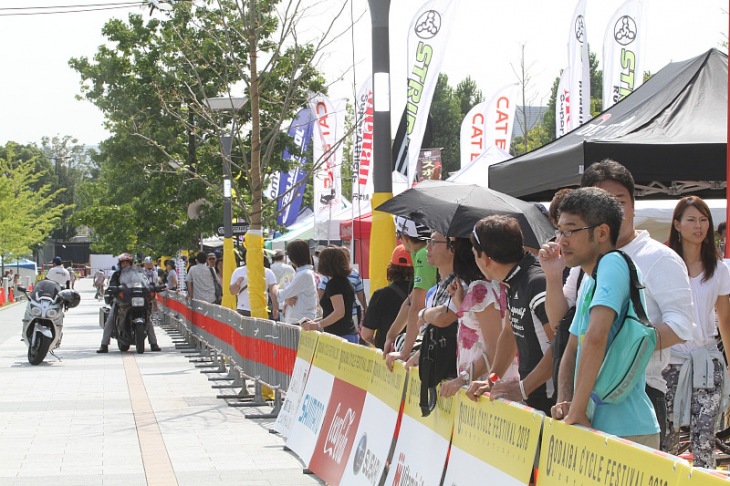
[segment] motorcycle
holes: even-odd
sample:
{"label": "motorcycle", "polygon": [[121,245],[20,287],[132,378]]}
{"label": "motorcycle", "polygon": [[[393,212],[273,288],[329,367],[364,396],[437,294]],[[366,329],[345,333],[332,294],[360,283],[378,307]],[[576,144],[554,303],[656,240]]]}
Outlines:
{"label": "motorcycle", "polygon": [[[117,303],[113,307],[115,313],[114,318],[115,325],[112,330],[112,337],[117,340],[119,351],[129,351],[131,344],[135,345],[137,353],[142,354],[145,349],[145,340],[147,336],[148,326],[152,325],[151,318],[152,304],[156,297],[156,293],[165,290],[165,286],[148,286],[138,282],[131,287],[124,285],[107,287],[105,294],[105,302],[108,306],[115,302]],[[99,325],[103,328],[106,321],[106,317],[113,309],[109,307],[103,307]],[[119,322],[119,309],[121,305],[129,307],[123,322]]]}
{"label": "motorcycle", "polygon": [[63,330],[64,311],[77,306],[80,301],[80,294],[74,290],[61,288],[57,283],[50,280],[44,280],[37,283],[30,293],[23,285],[16,288],[25,295],[28,301],[23,319],[22,338],[28,348],[27,357],[30,365],[37,365],[41,363],[49,352],[58,359],[53,351],[61,345]]}

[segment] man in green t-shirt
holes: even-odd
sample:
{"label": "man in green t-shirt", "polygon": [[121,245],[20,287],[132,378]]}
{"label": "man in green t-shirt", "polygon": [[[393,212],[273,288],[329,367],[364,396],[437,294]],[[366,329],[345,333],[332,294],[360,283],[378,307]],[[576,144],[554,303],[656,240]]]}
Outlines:
{"label": "man in green t-shirt", "polygon": [[[428,290],[437,284],[437,269],[426,262],[426,245],[431,233],[428,227],[403,217],[395,216],[396,234],[406,249],[411,253],[414,271],[413,289],[403,304],[387,335],[383,351],[388,367],[392,369],[392,362],[398,359],[405,361],[409,358],[418,333],[418,314],[425,306],[425,301]],[[404,344],[400,351],[395,351],[393,345],[396,337],[406,328]]]}

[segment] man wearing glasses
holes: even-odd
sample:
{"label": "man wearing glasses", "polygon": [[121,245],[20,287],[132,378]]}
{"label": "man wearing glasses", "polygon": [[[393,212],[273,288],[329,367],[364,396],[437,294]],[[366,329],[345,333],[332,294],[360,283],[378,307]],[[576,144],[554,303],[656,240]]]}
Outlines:
{"label": "man wearing glasses", "polygon": [[[658,332],[657,347],[647,368],[646,377],[646,392],[653,404],[660,428],[661,449],[666,450],[665,437],[667,424],[666,383],[661,371],[669,364],[670,354],[668,347],[692,339],[692,321],[693,309],[691,289],[687,269],[681,257],[667,246],[653,239],[646,230],[640,231],[634,228],[635,184],[631,172],[618,162],[607,159],[592,164],[586,168],[581,179],[581,187],[599,187],[613,195],[623,207],[624,215],[616,247],[631,257],[642,274],[642,282],[645,286],[646,309],[649,319]],[[547,308],[551,318],[563,316],[568,307],[575,304],[577,296],[576,289],[579,271],[574,267],[563,287],[563,296],[556,292],[547,302]]]}
{"label": "man wearing glasses", "polygon": [[[425,307],[426,294],[437,282],[437,273],[436,268],[427,262],[427,246],[431,233],[430,229],[409,219],[398,216],[395,218],[396,234],[406,249],[411,253],[414,271],[413,288],[401,307],[400,311],[387,334],[383,352],[388,367],[392,370],[392,362],[399,359],[404,361],[408,360],[419,332],[418,326],[419,314]],[[394,345],[396,337],[402,332],[405,327],[406,331],[402,349],[395,351]]]}
{"label": "man wearing glasses", "polygon": [[495,215],[484,218],[475,225],[471,239],[476,262],[481,272],[489,279],[504,282],[508,287],[509,325],[505,325],[498,339],[497,349],[492,370],[499,377],[506,373],[517,351],[519,359],[519,369],[520,381],[498,381],[492,385],[488,382],[474,381],[466,393],[472,399],[490,390],[490,398],[504,398],[514,401],[524,401],[528,405],[549,415],[555,398],[552,380],[552,355],[550,344],[553,338],[553,332],[545,309],[546,287],[545,274],[532,254],[524,250],[522,233],[518,221],[508,216]]}
{"label": "man wearing glasses", "polygon": [[594,403],[591,397],[609,342],[616,334],[622,323],[630,301],[630,283],[629,268],[622,256],[614,252],[624,216],[621,205],[616,198],[602,189],[590,187],[575,190],[563,199],[559,211],[559,228],[556,242],[549,242],[541,247],[539,258],[548,280],[547,299],[553,299],[553,293],[563,299],[562,277],[565,266],[583,268],[585,279],[578,297],[577,311],[570,327],[570,336],[560,367],[557,404],[553,408],[551,417],[573,424],[583,425],[657,449],[659,445],[659,427],[652,404],[646,392],[643,379],[630,391],[624,401],[614,404]]}

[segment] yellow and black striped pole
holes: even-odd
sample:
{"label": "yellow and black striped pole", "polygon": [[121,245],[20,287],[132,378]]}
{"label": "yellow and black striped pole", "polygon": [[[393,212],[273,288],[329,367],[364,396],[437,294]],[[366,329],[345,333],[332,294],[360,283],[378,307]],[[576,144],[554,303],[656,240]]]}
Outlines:
{"label": "yellow and black striped pole", "polygon": [[[390,0],[369,0],[372,31],[372,59],[374,115],[373,120],[373,178],[374,192],[372,200],[373,209],[392,197],[392,181],[390,101],[389,21]],[[388,285],[386,272],[392,251],[395,246],[395,230],[392,215],[373,210],[371,227],[369,271],[370,277],[370,292]]]}

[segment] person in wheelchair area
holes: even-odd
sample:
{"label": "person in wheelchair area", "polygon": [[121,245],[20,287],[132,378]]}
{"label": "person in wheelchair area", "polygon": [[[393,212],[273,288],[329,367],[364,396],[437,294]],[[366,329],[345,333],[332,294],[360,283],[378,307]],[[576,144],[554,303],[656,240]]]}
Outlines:
{"label": "person in wheelchair area", "polygon": [[[144,275],[133,268],[133,258],[131,254],[127,253],[123,253],[118,258],[118,269],[112,276],[109,283],[109,287],[124,285],[131,287],[138,282],[147,285],[148,282]],[[100,353],[108,353],[108,349],[111,339],[113,329],[116,324],[115,315],[119,320],[119,322],[123,322],[131,306],[119,303],[114,299],[112,302],[112,307],[105,323],[100,348],[95,352]],[[155,335],[153,325],[147,327],[151,351],[161,351]]]}

